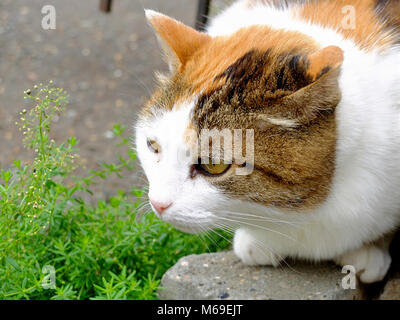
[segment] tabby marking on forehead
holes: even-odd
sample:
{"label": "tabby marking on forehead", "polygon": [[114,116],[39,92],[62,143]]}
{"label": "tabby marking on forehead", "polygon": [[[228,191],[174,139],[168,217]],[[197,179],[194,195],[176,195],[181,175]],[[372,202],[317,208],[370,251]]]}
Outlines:
{"label": "tabby marking on forehead", "polygon": [[[179,72],[174,73],[168,80],[163,77],[158,88],[146,105],[142,110],[142,116],[147,117],[151,116],[153,108],[162,108],[166,110],[170,110],[176,105],[182,105],[180,102],[190,99],[193,96],[199,95],[203,92],[207,93],[225,84],[227,79],[221,75],[225,72],[228,72],[228,68],[235,63],[239,64],[241,59],[245,59],[246,55],[253,60],[257,58],[251,52],[265,52],[265,55],[270,57],[271,62],[280,56],[285,56],[288,52],[292,53],[292,65],[296,64],[296,55],[305,54],[316,51],[319,47],[312,39],[302,34],[291,31],[274,30],[265,26],[254,26],[240,30],[235,35],[216,37],[204,44],[187,62],[184,68]],[[256,68],[256,61],[254,61],[253,68]],[[282,82],[282,86],[287,85]]]}
{"label": "tabby marking on forehead", "polygon": [[[231,175],[217,181],[209,181],[231,195],[263,204],[290,209],[306,209],[322,203],[328,194],[334,171],[334,165],[336,138],[336,123],[333,111],[340,98],[337,87],[337,72],[328,67],[323,67],[324,63],[330,64],[334,67],[338,60],[328,58],[323,64],[321,59],[315,59],[322,69],[316,77],[310,71],[312,56],[290,52],[275,55],[268,50],[264,52],[253,50],[248,52],[216,77],[215,82],[221,78],[225,79],[225,84],[200,97],[193,111],[193,121],[198,131],[207,128],[225,129],[248,128],[255,130],[255,147],[254,172],[247,177],[239,177]],[[311,90],[317,90],[316,97],[321,98],[321,94],[329,96],[331,91],[331,109],[320,110],[318,118],[309,121],[309,125],[300,127],[296,117],[300,116],[298,112],[290,113],[291,106],[284,102],[293,94],[300,92],[304,88]],[[302,105],[301,99],[309,99],[311,92],[294,100],[296,105]],[[318,93],[319,82],[328,84]]]}

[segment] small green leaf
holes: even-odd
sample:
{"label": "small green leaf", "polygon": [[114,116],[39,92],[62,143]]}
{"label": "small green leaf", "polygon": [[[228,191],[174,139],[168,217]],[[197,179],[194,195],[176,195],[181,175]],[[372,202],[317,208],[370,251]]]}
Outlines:
{"label": "small green leaf", "polygon": [[7,257],[6,256],[5,261],[13,267],[18,271],[21,271],[21,269],[19,265],[15,259],[11,257]]}
{"label": "small green leaf", "polygon": [[110,203],[113,208],[118,208],[121,202],[121,200],[115,197],[111,197],[109,200]]}

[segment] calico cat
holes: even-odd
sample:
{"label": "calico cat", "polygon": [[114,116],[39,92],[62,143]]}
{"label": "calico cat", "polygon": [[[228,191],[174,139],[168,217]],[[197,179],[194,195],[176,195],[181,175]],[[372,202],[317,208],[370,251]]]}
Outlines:
{"label": "calico cat", "polygon": [[[300,258],[314,261],[333,260],[339,264],[355,266],[362,282],[369,283],[383,280],[392,261],[388,251],[391,236],[400,224],[400,0],[321,0],[317,1],[239,0],[212,20],[205,33],[199,32],[171,18],[150,10],[146,10],[147,19],[155,30],[170,68],[170,74],[158,76],[159,86],[142,111],[135,127],[138,156],[150,184],[148,195],[153,209],[159,217],[186,232],[196,233],[214,228],[235,229],[234,252],[247,265],[279,265],[285,257]],[[239,152],[231,152],[229,157],[214,157],[214,152],[221,154],[231,142],[225,135],[223,145],[208,137],[204,145],[212,148],[212,156],[198,147],[204,130],[232,132],[242,130],[235,141],[242,142]],[[251,156],[239,159],[248,150]]]}

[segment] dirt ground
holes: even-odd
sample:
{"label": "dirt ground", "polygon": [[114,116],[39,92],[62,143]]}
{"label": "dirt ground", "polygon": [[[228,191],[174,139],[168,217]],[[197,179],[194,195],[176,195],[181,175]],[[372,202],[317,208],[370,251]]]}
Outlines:
{"label": "dirt ground", "polygon": [[[194,25],[198,1],[190,0],[114,0],[111,14],[104,14],[99,9],[99,0],[34,0],[0,0],[0,167],[8,167],[14,159],[28,160],[31,154],[22,148],[21,135],[14,124],[18,117],[18,112],[24,108],[23,92],[37,83],[53,80],[56,86],[64,88],[70,94],[70,102],[65,115],[54,127],[54,136],[56,140],[63,140],[72,135],[76,136],[80,141],[80,153],[88,168],[95,168],[98,162],[115,160],[117,149],[114,145],[119,141],[112,136],[112,128],[115,123],[122,123],[130,129],[130,135],[138,112],[154,85],[154,70],[166,70],[166,65],[163,63],[155,36],[145,20],[143,8],[151,8],[172,16],[190,25]],[[45,15],[41,12],[43,5],[53,5],[56,10],[56,30],[46,30],[42,29],[42,20]],[[116,179],[98,189],[99,196],[115,192],[115,189],[132,183],[137,184],[144,179],[127,178],[122,180]]]}

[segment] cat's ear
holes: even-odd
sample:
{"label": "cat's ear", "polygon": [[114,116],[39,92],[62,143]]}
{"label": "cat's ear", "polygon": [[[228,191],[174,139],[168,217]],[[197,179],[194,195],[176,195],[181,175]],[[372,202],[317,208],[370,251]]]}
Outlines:
{"label": "cat's ear", "polygon": [[150,10],[145,10],[146,17],[155,30],[158,38],[163,50],[171,71],[179,70],[180,67],[184,66],[191,56],[211,39],[209,35],[197,31],[176,20],[157,12]]}
{"label": "cat's ear", "polygon": [[273,115],[262,114],[256,116],[256,125],[259,129],[264,130],[274,125],[289,129],[294,129],[308,124],[327,113],[333,113],[341,98],[341,91],[339,85],[339,77],[344,57],[343,51],[338,47],[330,46],[304,57],[302,70],[310,80],[310,84],[304,87],[290,95],[286,96],[279,101],[279,106],[277,112]]}
{"label": "cat's ear", "polygon": [[294,123],[298,125],[308,124],[324,114],[333,113],[341,98],[341,91],[339,85],[339,77],[344,57],[343,51],[339,47],[331,46],[320,50],[308,56],[306,72],[310,77],[312,82],[307,86],[282,99],[281,106],[282,113],[282,118],[290,120],[290,123]]}
{"label": "cat's ear", "polygon": [[329,46],[317,51],[317,52],[310,54],[307,58],[307,67],[306,71],[309,76],[315,81],[325,73],[329,72],[330,70],[339,68],[342,64],[344,59],[344,55],[342,49],[336,46]]}

